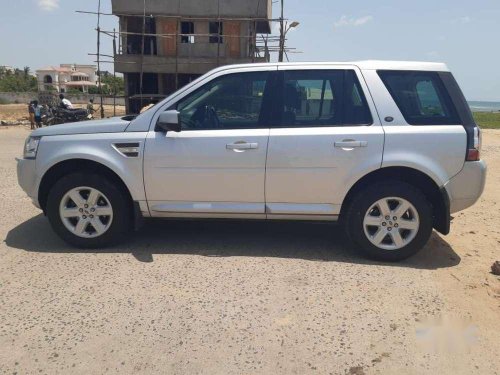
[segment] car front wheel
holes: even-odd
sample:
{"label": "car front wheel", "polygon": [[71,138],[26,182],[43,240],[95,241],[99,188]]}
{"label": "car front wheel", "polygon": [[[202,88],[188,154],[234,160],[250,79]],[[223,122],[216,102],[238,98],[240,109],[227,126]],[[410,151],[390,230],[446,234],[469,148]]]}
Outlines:
{"label": "car front wheel", "polygon": [[54,230],[61,238],[70,244],[78,247],[87,248],[104,247],[116,243],[128,232],[131,224],[131,215],[130,206],[126,194],[110,180],[103,176],[88,173],[76,173],[64,177],[55,183],[49,194],[47,205],[47,215]]}
{"label": "car front wheel", "polygon": [[395,261],[407,258],[419,251],[427,242],[432,232],[432,208],[424,195],[417,188],[402,182],[395,181],[386,183],[379,183],[365,189],[357,194],[347,211],[346,230],[349,237],[359,250],[369,257],[379,260],[388,261]]}

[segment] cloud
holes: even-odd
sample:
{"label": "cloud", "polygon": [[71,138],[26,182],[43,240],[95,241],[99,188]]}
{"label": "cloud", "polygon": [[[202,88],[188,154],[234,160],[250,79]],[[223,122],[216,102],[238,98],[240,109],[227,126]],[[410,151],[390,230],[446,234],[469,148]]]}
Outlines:
{"label": "cloud", "polygon": [[58,8],[59,6],[59,0],[37,0],[37,1],[39,8],[40,8],[45,11],[52,11]]}
{"label": "cloud", "polygon": [[471,17],[467,16],[463,16],[456,19],[452,20],[452,23],[457,24],[467,24],[471,22],[473,22],[472,21]]}
{"label": "cloud", "polygon": [[334,26],[335,28],[348,27],[356,27],[364,25],[373,20],[373,16],[369,15],[365,16],[359,18],[349,17],[345,15],[342,15],[340,19],[336,22],[335,21]]}

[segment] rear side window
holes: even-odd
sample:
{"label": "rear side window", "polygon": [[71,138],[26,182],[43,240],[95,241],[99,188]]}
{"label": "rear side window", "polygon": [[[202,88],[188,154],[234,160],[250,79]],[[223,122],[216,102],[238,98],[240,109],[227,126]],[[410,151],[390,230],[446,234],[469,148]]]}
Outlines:
{"label": "rear side window", "polygon": [[317,127],[363,125],[372,125],[372,117],[365,97],[354,71],[346,70],[301,70],[297,71],[284,71],[283,84],[283,110],[281,116],[281,127]]}
{"label": "rear side window", "polygon": [[378,73],[403,115],[408,124],[415,125],[452,125],[461,124],[459,117],[451,99],[438,73],[434,72],[404,71],[379,71]]}

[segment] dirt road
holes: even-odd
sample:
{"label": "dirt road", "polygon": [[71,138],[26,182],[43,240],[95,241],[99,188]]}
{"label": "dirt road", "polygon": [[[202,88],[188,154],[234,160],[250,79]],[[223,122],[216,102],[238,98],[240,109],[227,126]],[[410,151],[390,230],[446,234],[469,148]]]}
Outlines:
{"label": "dirt road", "polygon": [[488,273],[491,263],[500,257],[500,132],[485,131],[484,156],[490,167],[486,192],[478,205],[456,216],[450,236],[442,237],[435,233],[427,247],[414,258],[399,264],[386,264],[367,261],[350,252],[338,229],[329,225],[288,223],[150,222],[125,245],[101,251],[81,251],[70,248],[56,237],[46,220],[17,186],[14,157],[20,154],[28,129],[0,127],[0,285],[0,373],[73,373],[263,374],[499,374],[500,279]]}

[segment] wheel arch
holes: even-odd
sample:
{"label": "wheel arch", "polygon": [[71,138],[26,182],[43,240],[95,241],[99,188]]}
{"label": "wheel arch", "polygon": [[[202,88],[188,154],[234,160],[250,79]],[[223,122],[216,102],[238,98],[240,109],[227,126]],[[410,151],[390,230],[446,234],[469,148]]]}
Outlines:
{"label": "wheel arch", "polygon": [[107,166],[101,163],[92,160],[80,158],[63,160],[55,164],[48,169],[43,176],[40,182],[38,192],[38,200],[41,208],[46,214],[46,206],[49,193],[53,185],[62,177],[68,174],[76,172],[86,172],[100,174],[108,178],[116,184],[126,195],[132,206],[133,202],[133,198],[128,187],[121,177],[117,173]]}
{"label": "wheel arch", "polygon": [[356,195],[365,188],[374,183],[380,181],[395,180],[411,184],[420,190],[426,197],[432,207],[433,213],[433,227],[442,234],[448,234],[450,229],[450,204],[448,195],[445,189],[441,187],[428,175],[416,169],[408,167],[385,167],[369,173],[357,181],[348,192],[342,204],[340,215],[340,220],[342,221],[346,213],[349,206]]}

